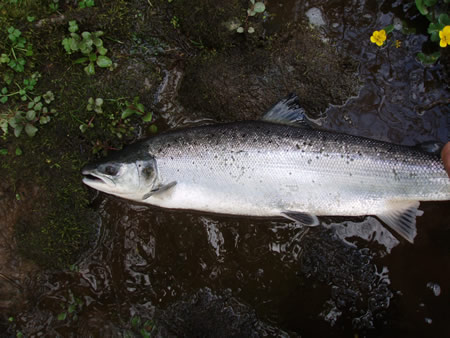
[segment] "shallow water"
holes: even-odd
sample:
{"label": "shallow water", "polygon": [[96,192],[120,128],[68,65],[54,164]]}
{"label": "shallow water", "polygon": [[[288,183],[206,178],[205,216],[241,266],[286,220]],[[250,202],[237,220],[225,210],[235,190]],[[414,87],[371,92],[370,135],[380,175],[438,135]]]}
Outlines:
{"label": "shallow water", "polygon": [[[92,207],[100,213],[99,236],[95,248],[71,271],[43,276],[42,285],[34,296],[34,308],[18,318],[29,334],[119,336],[129,332],[137,334],[143,327],[159,336],[287,336],[385,336],[443,336],[448,331],[450,274],[449,219],[450,202],[421,204],[425,214],[417,219],[418,234],[414,245],[397,239],[374,218],[321,218],[326,226],[307,229],[281,219],[255,219],[168,210],[144,206],[93,192]],[[368,41],[372,31],[391,23],[395,15],[420,24],[412,9],[398,1],[386,1],[379,5],[374,2],[310,1],[307,5],[298,0],[280,2],[282,6],[269,3],[268,11],[277,15],[268,30],[282,24],[278,20],[305,20],[304,13],[313,8],[315,17],[321,13],[324,25],[317,28],[325,39],[343,53],[359,61],[360,90],[358,96],[349,99],[343,106],[331,107],[317,117],[325,128],[408,145],[431,140],[445,142],[448,137],[448,106],[437,105],[425,111],[421,108],[449,95],[442,85],[443,72],[440,66],[424,67],[413,58],[427,38],[423,35],[407,36],[397,32],[395,37],[402,40],[402,48],[378,48]],[[140,324],[132,323],[132,316],[140,317]],[[59,313],[66,313],[66,320],[58,320]],[[151,320],[156,326],[144,325],[145,320]]]}

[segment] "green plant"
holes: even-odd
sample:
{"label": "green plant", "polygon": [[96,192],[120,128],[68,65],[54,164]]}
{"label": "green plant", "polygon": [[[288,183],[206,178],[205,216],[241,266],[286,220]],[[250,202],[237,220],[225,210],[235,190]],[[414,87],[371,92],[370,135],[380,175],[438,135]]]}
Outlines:
{"label": "green plant", "polygon": [[[428,19],[429,23],[427,32],[430,36],[430,40],[433,42],[440,42],[440,47],[445,48],[450,40],[450,19],[447,13],[449,0],[415,0],[416,7],[420,13]],[[375,31],[371,37],[371,41],[379,46],[385,45],[387,39],[387,35],[391,33],[394,29],[394,25],[390,25],[379,31]],[[441,51],[436,51],[428,54],[421,52],[417,54],[417,58],[424,64],[434,64],[441,56]],[[416,32],[415,28],[406,27],[406,23],[402,29],[403,33],[408,34],[414,33]],[[396,44],[397,49],[399,44],[397,39]]]}
{"label": "green plant", "polygon": [[84,303],[81,299],[74,296],[72,291],[70,289],[69,292],[69,296],[65,303],[61,303],[60,305],[63,310],[63,312],[59,313],[57,317],[58,321],[63,321],[67,319],[75,321],[78,319],[78,314],[83,308]]}
{"label": "green plant", "polygon": [[[33,55],[32,45],[26,42],[26,39],[22,36],[22,32],[11,25],[7,30],[8,35],[9,47],[9,51],[0,55],[0,64],[4,62],[8,66],[15,71],[20,73],[23,72],[26,64],[26,59],[25,57]],[[4,80],[6,81],[4,75]]]}
{"label": "green plant", "polygon": [[179,22],[179,18],[177,16],[173,16],[170,21],[171,25],[176,29],[178,29],[180,26]]}
{"label": "green plant", "polygon": [[52,11],[54,12],[58,10],[59,6],[59,0],[52,0],[50,4],[49,5],[49,6],[51,10]]}
{"label": "green plant", "polygon": [[236,30],[238,33],[244,33],[245,29],[244,27],[248,28],[247,29],[247,32],[251,34],[255,32],[255,30],[252,26],[247,27],[249,18],[254,16],[259,13],[263,13],[266,10],[264,2],[260,1],[250,0],[250,5],[248,9],[247,10],[247,16],[245,20],[245,23],[238,27]]}
{"label": "green plant", "polygon": [[95,6],[95,4],[94,0],[79,0],[78,3],[78,7],[81,8],[91,7]]}
{"label": "green plant", "polygon": [[46,105],[50,104],[54,99],[53,92],[49,91],[41,96],[36,96],[29,101],[25,109],[21,109],[7,110],[6,112],[0,113],[0,128],[3,132],[2,138],[5,138],[8,134],[9,128],[13,128],[15,137],[19,137],[24,130],[28,136],[33,137],[38,130],[37,125],[43,125],[48,123],[51,119],[51,115],[57,112],[53,109],[49,109]]}
{"label": "green plant", "polygon": [[[138,316],[133,316],[130,321],[131,326],[133,331],[139,333],[142,337],[147,338],[151,337],[152,333],[156,326],[152,320],[145,320],[145,322]],[[128,337],[133,337],[132,333],[128,332]]]}
{"label": "green plant", "polygon": [[103,46],[103,42],[100,37],[104,34],[102,31],[90,32],[85,31],[80,35],[76,33],[79,29],[77,22],[74,20],[69,22],[69,27],[70,37],[67,37],[62,40],[62,44],[69,55],[75,52],[80,52],[86,56],[84,56],[74,61],[75,64],[86,64],[84,70],[87,75],[95,75],[95,63],[102,68],[112,68],[112,62],[110,58],[106,56],[108,50]]}
{"label": "green plant", "polygon": [[[112,99],[92,98],[87,99],[89,100],[85,110],[94,114],[85,122],[77,120],[81,123],[79,127],[82,133],[84,133],[90,128],[94,128],[94,119],[101,117],[100,124],[103,124],[101,128],[107,128],[109,131],[120,139],[134,129],[131,125],[130,118],[134,115],[139,116],[143,123],[151,123],[153,120],[153,112],[146,112],[144,105],[139,102],[139,97],[135,97],[131,102],[124,98]],[[108,145],[98,141],[94,146],[93,152],[95,153],[101,150],[109,149]],[[110,112],[104,112],[103,107],[104,100],[116,104],[110,107]],[[149,131],[153,133],[157,133],[157,127],[153,123],[149,127]]]}

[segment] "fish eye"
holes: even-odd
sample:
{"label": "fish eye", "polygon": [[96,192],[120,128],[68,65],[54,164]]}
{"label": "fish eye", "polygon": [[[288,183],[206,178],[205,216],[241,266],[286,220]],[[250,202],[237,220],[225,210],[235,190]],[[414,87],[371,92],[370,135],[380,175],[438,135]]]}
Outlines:
{"label": "fish eye", "polygon": [[144,175],[146,179],[147,177],[147,179],[151,177],[153,173],[153,170],[151,166],[145,166],[142,170],[143,177]]}
{"label": "fish eye", "polygon": [[118,175],[117,174],[119,170],[117,167],[111,165],[107,165],[109,166],[106,166],[105,171],[104,169],[105,174],[112,176]]}

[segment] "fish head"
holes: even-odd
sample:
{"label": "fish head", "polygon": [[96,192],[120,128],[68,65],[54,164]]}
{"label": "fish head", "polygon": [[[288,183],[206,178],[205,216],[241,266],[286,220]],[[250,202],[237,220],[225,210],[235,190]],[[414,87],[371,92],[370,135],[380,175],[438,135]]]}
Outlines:
{"label": "fish head", "polygon": [[148,152],[142,151],[137,152],[129,149],[125,149],[116,153],[102,161],[86,165],[82,170],[83,177],[83,183],[97,190],[124,198],[134,200],[139,200],[156,185],[157,177],[157,172],[156,161]]}

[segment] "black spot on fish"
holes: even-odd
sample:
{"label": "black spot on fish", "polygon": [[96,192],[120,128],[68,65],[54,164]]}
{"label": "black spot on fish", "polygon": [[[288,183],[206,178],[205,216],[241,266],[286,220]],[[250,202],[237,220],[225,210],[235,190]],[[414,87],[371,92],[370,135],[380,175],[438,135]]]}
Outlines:
{"label": "black spot on fish", "polygon": [[306,162],[309,164],[311,164],[312,160],[310,159]]}
{"label": "black spot on fish", "polygon": [[297,143],[296,145],[296,148],[299,149],[300,149],[300,147]]}

